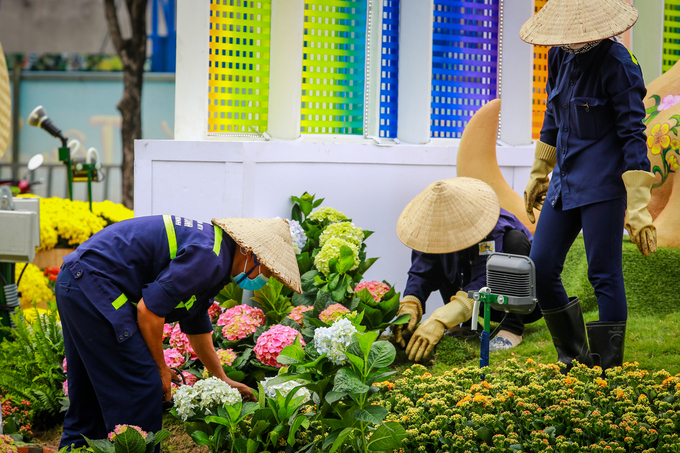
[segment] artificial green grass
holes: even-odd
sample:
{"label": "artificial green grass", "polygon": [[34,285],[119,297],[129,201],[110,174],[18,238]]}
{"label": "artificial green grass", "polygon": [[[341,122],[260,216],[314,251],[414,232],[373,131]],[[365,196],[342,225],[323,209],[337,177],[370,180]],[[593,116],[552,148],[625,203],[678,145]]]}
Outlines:
{"label": "artificial green grass", "polygon": [[[678,276],[675,270],[680,263],[680,248],[660,248],[648,258],[642,255],[634,244],[625,236],[623,243],[623,264],[624,280],[627,298],[629,314],[662,315],[680,310],[680,297],[678,293]],[[562,278],[565,288],[570,296],[578,296],[584,311],[596,310],[597,306],[596,298],[587,276],[587,263],[583,238],[580,234],[572,246],[565,262]]]}

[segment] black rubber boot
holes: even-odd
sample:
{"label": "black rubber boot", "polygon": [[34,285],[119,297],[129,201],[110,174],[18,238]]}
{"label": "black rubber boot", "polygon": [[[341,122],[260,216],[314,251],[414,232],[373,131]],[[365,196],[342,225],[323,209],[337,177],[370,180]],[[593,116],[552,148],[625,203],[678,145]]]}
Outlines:
{"label": "black rubber boot", "polygon": [[585,326],[578,298],[574,296],[566,306],[555,309],[542,311],[546,323],[552,336],[553,342],[558,354],[558,361],[566,364],[567,368],[562,370],[565,375],[573,366],[572,362],[575,360],[589,367],[593,367],[593,359],[589,350],[588,345]]}
{"label": "black rubber boot", "polygon": [[618,366],[622,366],[624,353],[626,321],[619,322],[590,322],[586,324],[587,332],[594,362],[604,370]]}

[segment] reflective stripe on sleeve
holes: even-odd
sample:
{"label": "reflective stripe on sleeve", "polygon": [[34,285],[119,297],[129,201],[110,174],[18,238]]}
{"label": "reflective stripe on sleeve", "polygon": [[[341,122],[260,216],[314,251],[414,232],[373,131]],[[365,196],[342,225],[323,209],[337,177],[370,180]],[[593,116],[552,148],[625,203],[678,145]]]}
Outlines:
{"label": "reflective stripe on sleeve", "polygon": [[121,294],[117,299],[112,302],[113,307],[117,310],[125,304],[128,300],[128,298],[123,294]]}
{"label": "reflective stripe on sleeve", "polygon": [[186,308],[187,311],[190,310],[196,300],[196,296],[194,294],[188,301],[184,302],[180,302],[175,308]]}
{"label": "reflective stripe on sleeve", "polygon": [[219,227],[216,225],[214,225],[214,243],[213,250],[216,255],[219,256],[221,250],[221,246],[223,230]]}
{"label": "reflective stripe on sleeve", "polygon": [[163,219],[167,235],[168,242],[170,255],[170,258],[173,259],[176,257],[177,249],[177,243],[174,226],[170,215],[163,215]]}

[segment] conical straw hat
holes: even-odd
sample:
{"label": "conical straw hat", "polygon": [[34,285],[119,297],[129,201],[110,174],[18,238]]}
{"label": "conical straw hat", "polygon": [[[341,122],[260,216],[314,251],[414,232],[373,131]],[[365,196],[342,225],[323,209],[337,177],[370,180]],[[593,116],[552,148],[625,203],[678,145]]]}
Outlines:
{"label": "conical straw hat", "polygon": [[434,182],[412,200],[402,212],[397,223],[397,234],[401,241],[410,248],[425,253],[449,253],[465,249],[479,242],[491,232],[498,221],[500,210],[497,196],[491,187],[482,181],[472,178],[459,177]]}
{"label": "conical straw hat", "polygon": [[549,0],[541,10],[523,24],[520,31],[520,38],[531,44],[553,46],[592,42],[616,36],[631,28],[638,19],[638,11],[636,7],[622,0]]}
{"label": "conical straw hat", "polygon": [[2,47],[0,43],[0,159],[2,159],[3,155],[6,150],[8,143],[11,126],[11,99],[9,83],[9,78],[6,61]]}
{"label": "conical straw hat", "polygon": [[261,263],[270,270],[275,278],[298,293],[302,292],[299,270],[288,223],[285,219],[224,218],[225,219],[212,219],[213,223],[221,228],[242,248],[255,254]]}

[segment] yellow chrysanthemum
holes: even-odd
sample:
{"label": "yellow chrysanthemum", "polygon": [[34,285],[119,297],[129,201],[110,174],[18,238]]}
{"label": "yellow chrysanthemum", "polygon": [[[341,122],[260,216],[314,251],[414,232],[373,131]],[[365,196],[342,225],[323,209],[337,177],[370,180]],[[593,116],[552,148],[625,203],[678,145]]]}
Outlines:
{"label": "yellow chrysanthemum", "polygon": [[662,124],[657,124],[653,126],[647,138],[647,145],[652,153],[656,155],[660,154],[663,149],[668,148],[672,140],[668,134],[671,126],[667,123]]}
{"label": "yellow chrysanthemum", "polygon": [[41,303],[55,300],[54,293],[48,284],[48,279],[38,267],[32,264],[17,263],[15,269],[16,279],[20,276],[24,268],[28,266],[22,276],[19,285],[18,290],[21,294],[20,302],[22,306],[30,306],[31,303]]}

